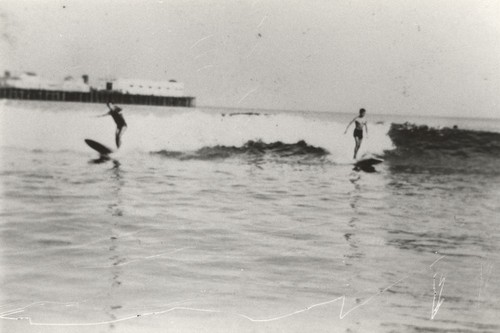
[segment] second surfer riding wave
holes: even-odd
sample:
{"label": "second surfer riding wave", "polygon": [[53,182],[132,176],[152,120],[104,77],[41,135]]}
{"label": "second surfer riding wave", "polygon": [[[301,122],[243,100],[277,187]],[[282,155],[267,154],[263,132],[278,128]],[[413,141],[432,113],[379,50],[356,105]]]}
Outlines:
{"label": "second surfer riding wave", "polygon": [[362,109],[359,110],[359,116],[355,117],[347,126],[344,134],[346,134],[348,129],[352,123],[355,123],[355,128],[353,134],[355,141],[354,155],[354,159],[356,159],[358,151],[361,145],[363,138],[363,126],[364,126],[366,130],[366,134],[368,134],[368,130],[367,123],[366,119],[364,119],[365,113],[366,115],[366,110],[362,108]]}

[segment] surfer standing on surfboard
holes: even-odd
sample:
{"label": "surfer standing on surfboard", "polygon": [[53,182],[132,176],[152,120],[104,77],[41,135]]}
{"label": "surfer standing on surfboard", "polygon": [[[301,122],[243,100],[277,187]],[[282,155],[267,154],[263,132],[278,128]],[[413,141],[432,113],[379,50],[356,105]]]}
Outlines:
{"label": "surfer standing on surfboard", "polygon": [[121,137],[124,131],[127,127],[127,125],[123,116],[121,113],[122,109],[119,107],[109,102],[105,104],[108,106],[108,107],[110,111],[103,115],[97,117],[102,117],[110,115],[116,123],[117,127],[115,134],[115,139],[117,148],[120,148],[121,142]]}
{"label": "surfer standing on surfboard", "polygon": [[365,109],[361,108],[359,111],[359,116],[355,117],[347,126],[344,134],[346,134],[348,129],[352,123],[355,123],[355,128],[353,134],[355,140],[354,159],[356,159],[358,151],[362,142],[363,136],[363,125],[366,129],[366,133],[368,134],[367,120],[363,118],[365,117],[366,111]]}

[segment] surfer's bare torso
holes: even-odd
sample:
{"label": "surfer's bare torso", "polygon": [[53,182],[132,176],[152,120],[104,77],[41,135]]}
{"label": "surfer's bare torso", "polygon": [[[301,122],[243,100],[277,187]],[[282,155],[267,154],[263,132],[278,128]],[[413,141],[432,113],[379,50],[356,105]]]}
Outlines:
{"label": "surfer's bare torso", "polygon": [[116,108],[109,111],[108,114],[112,117],[116,124],[118,129],[120,129],[127,126],[127,125],[123,116],[121,113],[121,109],[117,107]]}
{"label": "surfer's bare torso", "polygon": [[363,117],[357,117],[353,120],[355,125],[355,126],[353,134],[354,137],[363,138],[363,127],[365,127],[367,122],[365,118]]}

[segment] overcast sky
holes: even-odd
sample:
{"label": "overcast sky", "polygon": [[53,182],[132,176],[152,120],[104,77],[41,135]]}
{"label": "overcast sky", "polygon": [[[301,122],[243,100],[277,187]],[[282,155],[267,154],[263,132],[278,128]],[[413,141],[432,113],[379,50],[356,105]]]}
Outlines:
{"label": "overcast sky", "polygon": [[55,79],[70,75],[76,76],[137,78],[160,80],[175,79],[185,83],[186,93],[196,97],[198,106],[219,106],[251,108],[356,112],[361,106],[374,113],[384,113],[484,117],[500,117],[500,0],[361,0],[357,1],[337,0],[153,0],[149,1],[69,0],[0,0],[0,14],[2,39],[0,44],[1,70],[34,71],[40,75]]}

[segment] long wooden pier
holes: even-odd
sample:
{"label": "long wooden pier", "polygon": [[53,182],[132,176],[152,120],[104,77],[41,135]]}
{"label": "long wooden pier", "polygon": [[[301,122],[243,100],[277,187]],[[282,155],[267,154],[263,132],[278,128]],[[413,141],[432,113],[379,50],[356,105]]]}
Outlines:
{"label": "long wooden pier", "polygon": [[47,101],[75,102],[90,103],[101,103],[112,102],[118,104],[128,104],[145,105],[164,106],[187,107],[195,107],[195,97],[180,97],[135,95],[129,94],[124,94],[115,91],[95,90],[88,92],[54,91],[50,90],[25,89],[5,87],[0,87],[0,99],[36,100]]}

